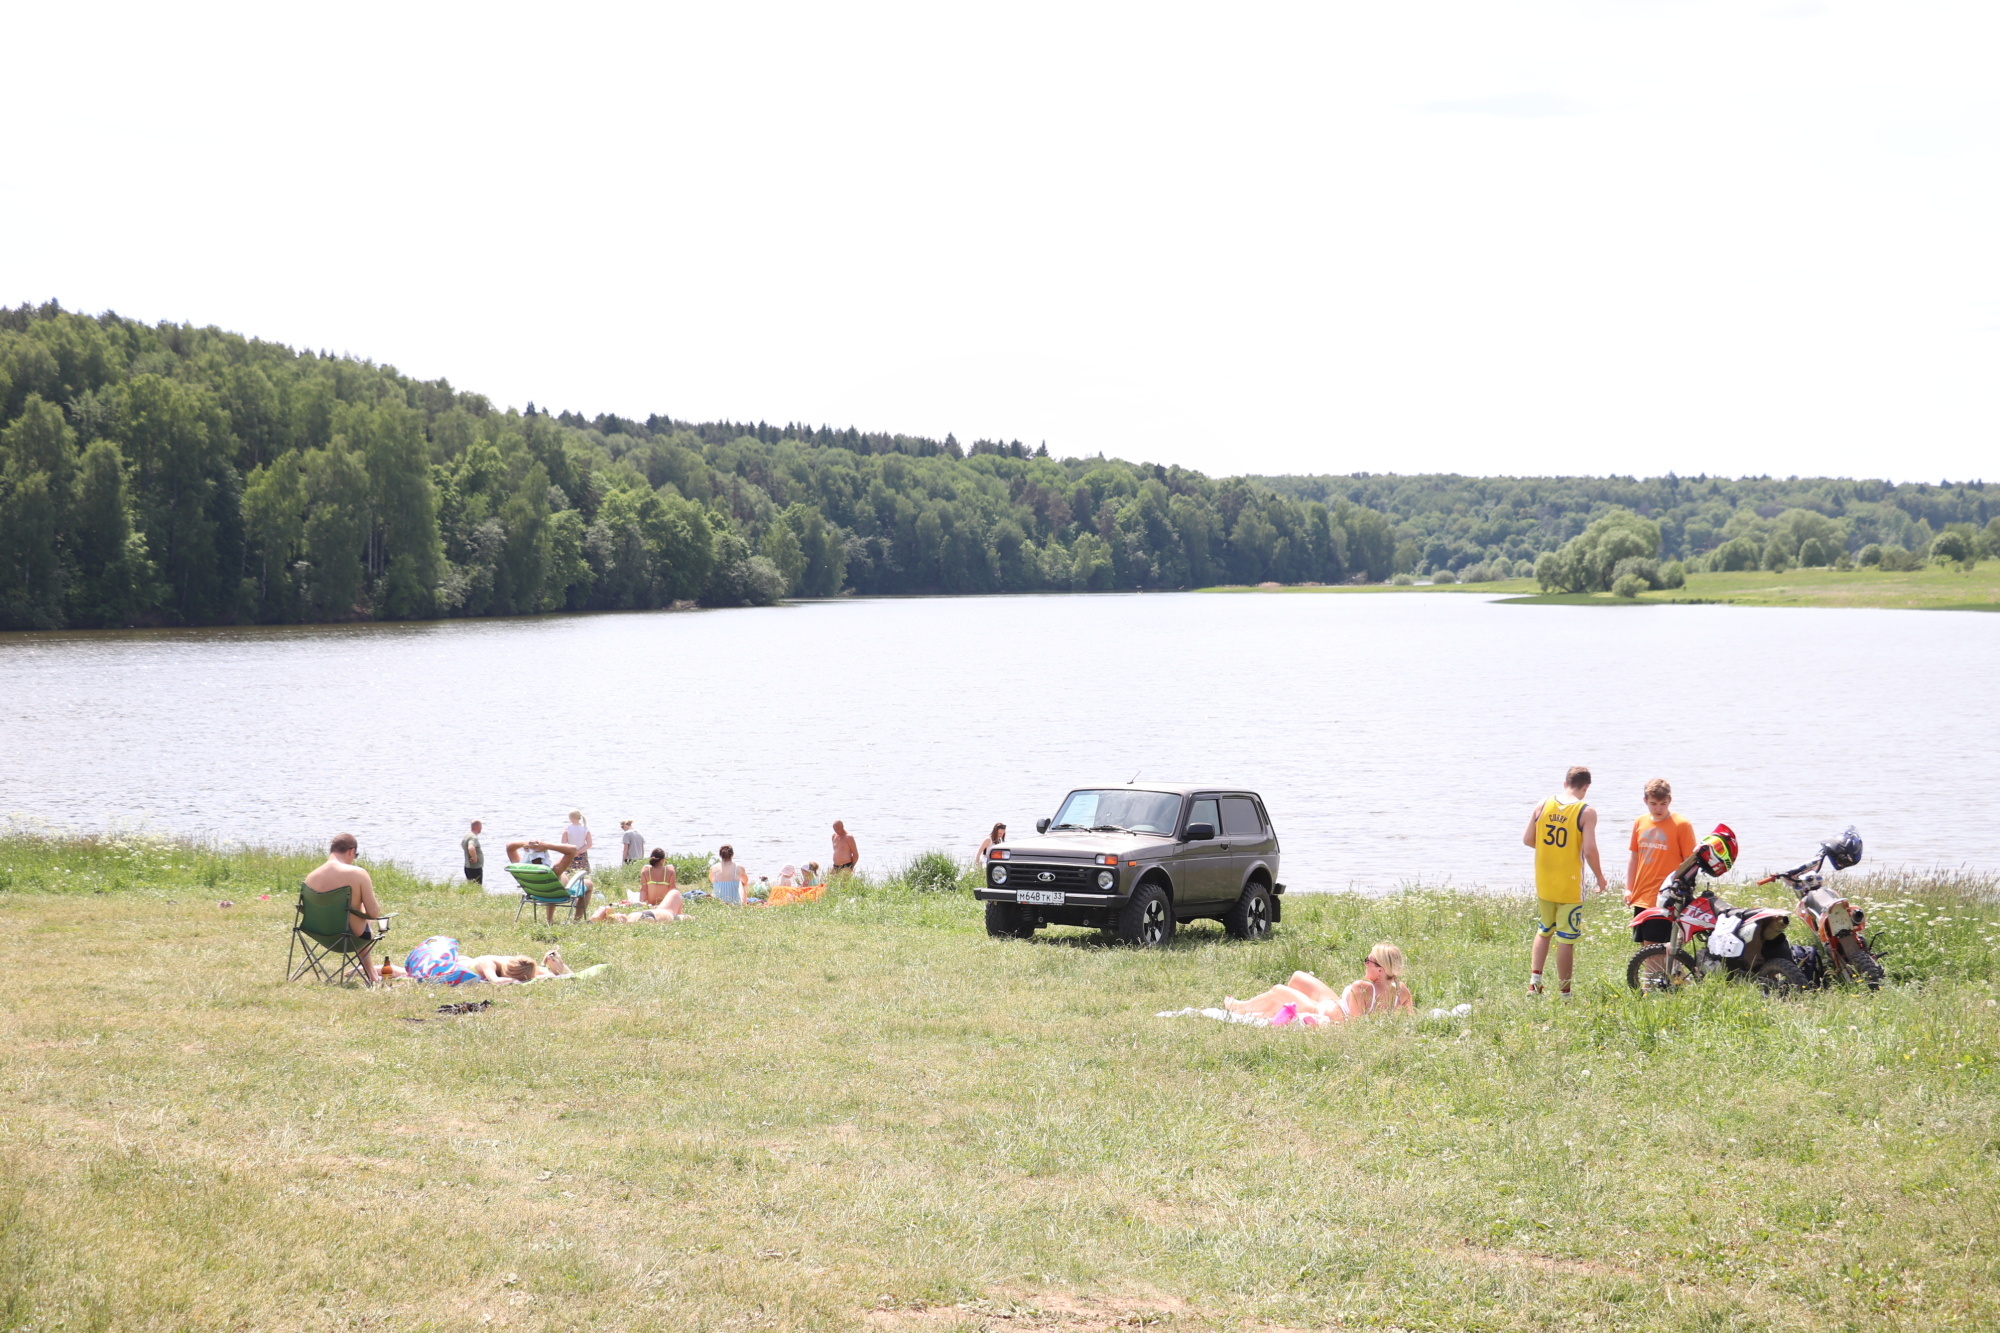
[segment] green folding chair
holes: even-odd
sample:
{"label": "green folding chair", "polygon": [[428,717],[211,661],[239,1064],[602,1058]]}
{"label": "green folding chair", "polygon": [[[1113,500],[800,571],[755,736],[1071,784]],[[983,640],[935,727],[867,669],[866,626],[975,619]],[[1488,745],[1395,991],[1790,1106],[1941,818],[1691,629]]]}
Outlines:
{"label": "green folding chair", "polygon": [[515,921],[517,925],[522,909],[529,906],[548,908],[570,906],[574,911],[577,900],[587,896],[590,891],[587,873],[575,876],[571,885],[565,885],[560,877],[550,867],[529,863],[508,863],[505,868],[515,879],[521,890]]}
{"label": "green folding chair", "polygon": [[[369,934],[353,933],[349,910],[353,892],[351,886],[317,893],[301,883],[286,968],[288,981],[296,981],[311,973],[323,981],[340,982],[353,975],[372,985],[362,961],[362,954],[388,931],[387,923],[394,914],[369,919]],[[374,931],[375,923],[382,923],[381,931]]]}

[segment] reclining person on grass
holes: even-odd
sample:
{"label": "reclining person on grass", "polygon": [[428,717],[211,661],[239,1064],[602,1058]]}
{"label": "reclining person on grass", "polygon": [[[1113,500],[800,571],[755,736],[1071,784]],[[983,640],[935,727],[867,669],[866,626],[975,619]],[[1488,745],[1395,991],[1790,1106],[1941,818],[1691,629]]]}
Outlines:
{"label": "reclining person on grass", "polygon": [[663,849],[654,848],[640,876],[639,891],[644,903],[629,912],[614,912],[612,904],[607,904],[588,917],[591,922],[609,921],[622,924],[662,921],[679,921],[687,919],[682,896],[678,888],[675,869],[667,860]]}
{"label": "reclining person on grass", "polygon": [[461,956],[457,939],[433,935],[414,948],[401,967],[390,960],[382,965],[381,977],[385,980],[403,979],[456,986],[476,982],[496,984],[518,984],[571,974],[559,951],[552,948],[538,964],[531,956],[499,955]]}
{"label": "reclining person on grass", "polygon": [[[575,895],[574,920],[583,920],[593,889],[587,869],[574,866],[585,849],[566,843],[554,843],[525,839],[507,842],[506,849],[510,864],[522,863],[524,850],[535,854],[526,858],[529,862],[546,866],[573,892],[578,882],[582,884],[582,892]],[[547,922],[553,925],[556,904],[547,904]],[[550,854],[556,854],[558,859],[551,864],[546,858]]]}
{"label": "reclining person on grass", "polygon": [[1399,947],[1385,942],[1375,945],[1364,959],[1363,977],[1338,992],[1310,974],[1296,971],[1288,981],[1246,1001],[1226,996],[1223,1008],[1235,1013],[1278,1019],[1289,1005],[1295,1017],[1314,1016],[1321,1022],[1341,1022],[1373,1012],[1398,1009],[1413,1010],[1413,997],[1402,979],[1406,960]]}

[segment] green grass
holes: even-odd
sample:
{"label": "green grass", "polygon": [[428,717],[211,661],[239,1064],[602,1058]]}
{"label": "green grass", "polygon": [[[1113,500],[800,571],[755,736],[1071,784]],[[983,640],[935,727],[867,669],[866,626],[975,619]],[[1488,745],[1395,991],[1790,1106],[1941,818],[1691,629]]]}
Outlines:
{"label": "green grass", "polygon": [[[990,942],[966,895],[866,886],[811,906],[745,912],[702,904],[682,927],[512,927],[512,903],[384,873],[398,949],[443,932],[481,951],[562,947],[573,964],[612,963],[601,979],[494,991],[489,1012],[444,1019],[437,990],[337,988],[278,980],[301,858],[14,839],[0,853],[0,1329],[983,1329],[1052,1327],[1793,1330],[1989,1328],[2000,1322],[2000,1064],[1992,884],[1939,880],[1867,881],[1894,985],[1778,1001],[1720,982],[1645,1000],[1624,990],[1622,911],[1592,908],[1575,1003],[1524,998],[1526,903],[1427,890],[1384,899],[1292,895],[1275,939],[1249,947],[1197,926],[1159,954],[1107,947],[1083,931]],[[1251,992],[1301,966],[1343,979],[1380,938],[1404,945],[1422,1009],[1471,1001],[1470,1020],[1384,1018],[1325,1031],[1257,1030],[1152,1014]]]}
{"label": "green grass", "polygon": [[1862,607],[1891,609],[2000,610],[2000,562],[1984,561],[1968,571],[1958,567],[1932,566],[1909,572],[1885,572],[1877,570],[1798,569],[1779,573],[1764,571],[1689,574],[1684,588],[1643,593],[1636,600],[1617,598],[1608,593],[1576,595],[1533,595],[1518,599],[1525,603],[1601,605],[1702,602],[1762,606]]}
{"label": "green grass", "polygon": [[1930,566],[1910,572],[1893,573],[1876,570],[1798,569],[1779,574],[1766,571],[1688,574],[1685,588],[1642,593],[1638,599],[1617,598],[1608,593],[1542,594],[1532,579],[1513,579],[1497,582],[1435,586],[1364,585],[1256,587],[1236,586],[1201,590],[1228,593],[1413,593],[1505,595],[1514,604],[1606,606],[1624,607],[1660,603],[1718,603],[1761,606],[1811,606],[2000,611],[2000,561],[1982,561],[1969,571],[1955,566]]}

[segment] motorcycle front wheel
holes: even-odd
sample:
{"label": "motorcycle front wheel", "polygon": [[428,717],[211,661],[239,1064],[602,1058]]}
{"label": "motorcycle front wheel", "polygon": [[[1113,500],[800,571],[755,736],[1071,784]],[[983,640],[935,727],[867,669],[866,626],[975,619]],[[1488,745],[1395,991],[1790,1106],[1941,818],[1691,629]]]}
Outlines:
{"label": "motorcycle front wheel", "polygon": [[1628,986],[1635,990],[1647,992],[1676,990],[1699,979],[1699,974],[1695,961],[1685,950],[1671,950],[1667,944],[1652,944],[1637,950],[1628,963],[1627,976]]}
{"label": "motorcycle front wheel", "polygon": [[1766,994],[1779,996],[1788,995],[1804,988],[1806,984],[1804,976],[1791,960],[1772,959],[1765,962],[1756,969],[1752,979]]}
{"label": "motorcycle front wheel", "polygon": [[1846,969],[1852,978],[1860,980],[1871,990],[1879,990],[1885,979],[1885,972],[1880,962],[1867,949],[1858,947],[1845,958]]}

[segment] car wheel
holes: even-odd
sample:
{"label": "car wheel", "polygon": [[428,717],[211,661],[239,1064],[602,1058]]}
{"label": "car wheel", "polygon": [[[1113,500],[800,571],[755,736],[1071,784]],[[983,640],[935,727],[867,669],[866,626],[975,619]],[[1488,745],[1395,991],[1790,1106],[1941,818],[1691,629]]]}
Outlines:
{"label": "car wheel", "polygon": [[1268,887],[1260,881],[1253,881],[1245,887],[1236,903],[1223,917],[1226,930],[1231,937],[1255,942],[1269,938],[1272,926],[1272,900]]}
{"label": "car wheel", "polygon": [[992,937],[1025,939],[1033,936],[1037,927],[1025,920],[1019,908],[1015,903],[999,901],[988,901],[985,905],[985,921],[987,933]]}
{"label": "car wheel", "polygon": [[1118,916],[1116,931],[1118,938],[1125,943],[1142,947],[1162,947],[1171,941],[1175,928],[1175,920],[1171,904],[1165,892],[1156,884],[1147,883],[1138,887]]}

